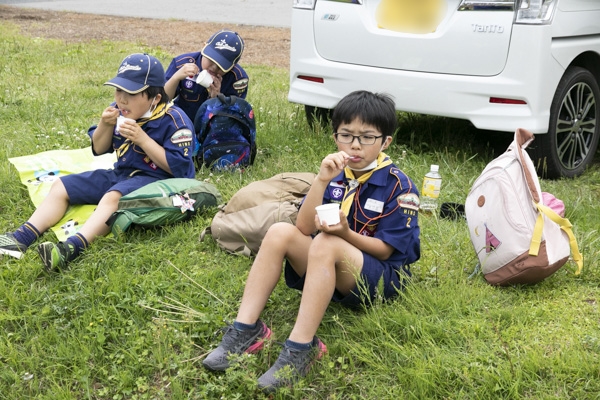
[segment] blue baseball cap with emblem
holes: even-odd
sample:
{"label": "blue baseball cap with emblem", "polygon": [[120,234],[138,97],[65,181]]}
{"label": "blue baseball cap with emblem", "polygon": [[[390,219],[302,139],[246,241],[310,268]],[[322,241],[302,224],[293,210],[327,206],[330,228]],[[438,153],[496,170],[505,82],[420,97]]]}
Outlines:
{"label": "blue baseball cap with emblem", "polygon": [[126,56],[119,68],[116,76],[103,84],[113,86],[131,94],[136,94],[145,90],[149,87],[164,87],[165,84],[164,71],[163,67],[159,60],[152,56],[145,53],[136,53]]}
{"label": "blue baseball cap with emblem", "polygon": [[221,30],[211,36],[207,43],[201,52],[203,56],[208,58],[219,66],[219,68],[225,72],[229,72],[239,60],[243,52],[244,46],[244,41],[237,33],[229,30]]}

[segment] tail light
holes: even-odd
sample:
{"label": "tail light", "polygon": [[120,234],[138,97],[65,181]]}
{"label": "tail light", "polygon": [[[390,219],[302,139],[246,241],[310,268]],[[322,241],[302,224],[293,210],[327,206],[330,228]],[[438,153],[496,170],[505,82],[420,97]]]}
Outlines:
{"label": "tail light", "polygon": [[558,0],[517,0],[517,12],[515,20],[515,23],[524,24],[548,24],[551,22],[553,14],[557,1]]}
{"label": "tail light", "polygon": [[515,16],[515,23],[520,24],[548,24],[551,22],[556,4],[558,0],[461,0],[458,10],[461,11],[516,11]]}

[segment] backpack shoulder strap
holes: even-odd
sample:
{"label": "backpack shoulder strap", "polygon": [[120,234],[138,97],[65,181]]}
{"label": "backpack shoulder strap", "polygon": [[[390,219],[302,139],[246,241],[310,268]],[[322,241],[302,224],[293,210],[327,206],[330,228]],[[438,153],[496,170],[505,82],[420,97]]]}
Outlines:
{"label": "backpack shoulder strap", "polygon": [[535,139],[532,133],[526,129],[518,128],[515,133],[515,139],[519,163],[521,164],[525,177],[526,182],[533,199],[535,203],[539,203],[541,199],[541,195],[538,191],[535,183],[537,179],[537,175],[534,177],[529,167],[525,157],[524,150]]}
{"label": "backpack shoulder strap", "polygon": [[217,97],[221,102],[222,103],[228,106],[229,106],[233,105],[237,100],[237,97],[234,95],[226,96],[222,93],[218,93]]}
{"label": "backpack shoulder strap", "polygon": [[574,275],[579,275],[583,267],[583,257],[579,250],[577,242],[572,230],[572,225],[568,219],[562,217],[549,207],[535,202],[534,205],[539,211],[534,228],[529,254],[537,257],[541,241],[544,222],[543,219],[543,215],[545,215],[551,220],[560,226],[561,230],[567,234],[573,258],[577,265],[577,269]]}

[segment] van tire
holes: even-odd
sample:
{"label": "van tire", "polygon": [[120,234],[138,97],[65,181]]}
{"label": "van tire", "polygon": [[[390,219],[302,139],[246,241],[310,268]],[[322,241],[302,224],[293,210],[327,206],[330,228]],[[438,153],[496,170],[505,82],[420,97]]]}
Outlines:
{"label": "van tire", "polygon": [[550,110],[549,129],[547,134],[537,135],[529,150],[540,177],[552,179],[563,177],[573,178],[583,173],[594,159],[600,135],[600,89],[594,75],[584,68],[578,67],[570,67],[566,71],[557,88]]}

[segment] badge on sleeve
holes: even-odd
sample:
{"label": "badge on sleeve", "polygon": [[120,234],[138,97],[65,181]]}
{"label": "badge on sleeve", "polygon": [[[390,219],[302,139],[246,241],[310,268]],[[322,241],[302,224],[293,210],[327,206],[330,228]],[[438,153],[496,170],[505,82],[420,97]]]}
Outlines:
{"label": "badge on sleeve", "polygon": [[417,211],[419,210],[420,202],[419,198],[416,194],[412,193],[406,193],[397,197],[397,201],[399,206],[403,209],[407,209]]}
{"label": "badge on sleeve", "polygon": [[233,87],[236,91],[240,92],[244,90],[248,87],[248,81],[250,81],[246,78],[242,79],[241,79],[233,83]]}
{"label": "badge on sleeve", "polygon": [[172,135],[171,140],[171,142],[175,144],[191,142],[193,137],[193,134],[190,129],[180,129]]}

